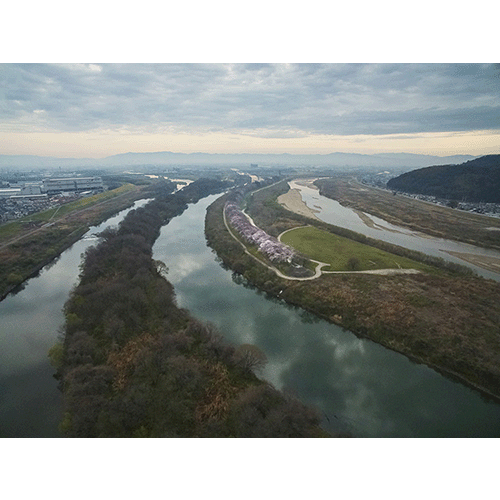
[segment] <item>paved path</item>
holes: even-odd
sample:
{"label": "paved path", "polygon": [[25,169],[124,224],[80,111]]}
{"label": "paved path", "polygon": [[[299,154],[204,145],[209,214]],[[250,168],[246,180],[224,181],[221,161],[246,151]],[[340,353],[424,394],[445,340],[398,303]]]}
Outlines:
{"label": "paved path", "polygon": [[[284,279],[298,281],[304,281],[316,279],[323,274],[370,274],[385,275],[408,274],[417,274],[421,272],[415,269],[384,269],[360,271],[323,271],[322,268],[330,264],[310,259],[309,260],[317,264],[316,266],[314,275],[307,277],[292,277],[284,274],[276,268],[262,261],[250,253],[245,246],[232,232],[227,221],[225,210],[223,207],[223,218],[226,228],[231,236],[243,247],[245,253],[262,265],[263,265],[274,272],[280,277]],[[278,236],[278,240],[281,241],[281,237],[287,232],[298,228],[293,228],[283,232]],[[251,217],[245,214],[251,223],[256,227]]]}

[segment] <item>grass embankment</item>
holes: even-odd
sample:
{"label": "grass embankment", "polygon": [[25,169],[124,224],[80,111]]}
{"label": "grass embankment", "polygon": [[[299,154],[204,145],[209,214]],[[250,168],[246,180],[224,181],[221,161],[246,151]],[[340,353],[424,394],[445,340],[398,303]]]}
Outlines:
{"label": "grass embankment", "polygon": [[415,269],[427,272],[431,271],[431,267],[418,262],[377,249],[319,229],[312,226],[293,229],[286,232],[280,238],[282,242],[292,247],[311,259],[330,264],[323,271],[358,271],[384,269]]}
{"label": "grass embankment", "polygon": [[322,195],[337,200],[343,205],[380,217],[390,223],[404,227],[440,238],[451,239],[483,247],[500,248],[500,218],[488,217],[459,210],[436,205],[400,195],[393,195],[392,192],[367,186],[358,182],[353,177],[339,176],[331,179],[321,179],[314,182]]}
{"label": "grass embankment", "polygon": [[32,215],[11,223],[0,226],[0,300],[31,276],[35,274],[81,237],[92,225],[96,225],[123,209],[131,205],[137,200],[146,196],[145,186],[135,186],[131,184],[127,184],[116,189],[93,196],[74,201],[65,205]]}
{"label": "grass embankment", "polygon": [[15,221],[0,225],[0,245],[7,243],[9,238],[21,236],[23,231],[29,231],[37,223],[47,223],[56,218],[56,220],[72,212],[80,210],[128,193],[137,189],[133,184],[127,183],[118,188],[95,195],[83,198],[40,212],[23,217]]}
{"label": "grass embankment", "polygon": [[[242,275],[252,284],[272,295],[305,309],[327,320],[338,324],[360,336],[367,337],[418,362],[424,363],[498,398],[500,393],[500,283],[473,276],[459,266],[451,267],[439,259],[429,259],[424,255],[410,252],[418,261],[432,267],[434,271],[413,275],[384,276],[360,274],[326,274],[314,280],[302,282],[282,279],[250,258],[231,237],[225,228],[222,217],[223,197],[209,207],[206,220],[206,232],[209,245],[214,248],[225,265]],[[249,212],[257,224],[269,233],[277,235],[289,228],[312,224],[320,229],[358,238],[356,234],[288,212],[276,203],[275,199],[289,188],[283,183],[250,196]],[[397,255],[401,248],[383,245],[385,249],[393,248]],[[368,240],[360,237],[359,242]],[[368,239],[372,246],[377,244]]]}

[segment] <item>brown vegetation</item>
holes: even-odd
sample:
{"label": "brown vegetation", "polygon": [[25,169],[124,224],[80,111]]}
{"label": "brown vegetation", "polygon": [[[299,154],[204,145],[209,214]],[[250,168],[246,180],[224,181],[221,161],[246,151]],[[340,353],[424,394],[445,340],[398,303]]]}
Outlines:
{"label": "brown vegetation", "polygon": [[184,211],[188,203],[226,187],[225,183],[199,179],[175,195],[160,195],[148,205],[129,214],[117,230],[104,231],[101,244],[87,249],[79,285],[73,291],[65,307],[64,342],[58,371],[64,398],[65,416],[60,428],[66,437],[304,437],[318,435],[319,418],[316,412],[281,394],[256,377],[250,364],[242,361],[241,354],[224,342],[214,329],[191,318],[188,312],[176,306],[173,286],[162,277],[152,257],[152,246],[162,225]]}
{"label": "brown vegetation", "polygon": [[110,198],[105,201],[76,210],[59,217],[55,217],[50,223],[40,224],[34,230],[32,223],[17,223],[19,228],[15,235],[5,235],[0,240],[0,300],[26,280],[38,272],[67,248],[80,239],[83,234],[88,231],[89,227],[100,223],[121,210],[131,205],[137,200],[146,196],[145,186],[135,187],[118,196]]}
{"label": "brown vegetation", "polygon": [[[209,245],[216,250],[223,263],[243,276],[251,283],[269,293],[344,327],[361,336],[365,336],[387,347],[402,353],[414,360],[426,364],[500,399],[500,283],[473,276],[457,268],[458,273],[436,261],[436,272],[411,275],[386,276],[368,275],[324,275],[313,281],[302,282],[283,280],[248,257],[226,232],[222,219],[223,197],[209,207],[206,219],[206,232]],[[286,211],[274,201],[287,188],[285,183],[254,194],[249,200],[248,210],[256,222],[271,234],[303,224],[301,216]],[[307,219],[308,223],[325,229],[325,224]]]}
{"label": "brown vegetation", "polygon": [[500,232],[492,230],[492,228],[500,229],[500,220],[446,207],[439,206],[399,195],[394,196],[392,192],[363,185],[351,177],[339,176],[334,178],[317,180],[314,184],[319,188],[320,194],[338,201],[343,205],[368,213],[383,219],[390,223],[404,227],[440,238],[450,239],[464,242],[483,247],[500,248]]}

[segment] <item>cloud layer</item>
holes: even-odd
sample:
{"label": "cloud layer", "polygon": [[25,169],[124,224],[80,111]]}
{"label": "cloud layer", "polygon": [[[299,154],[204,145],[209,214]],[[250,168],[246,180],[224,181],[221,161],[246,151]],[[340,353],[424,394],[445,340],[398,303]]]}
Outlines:
{"label": "cloud layer", "polygon": [[64,65],[42,64],[1,64],[0,69],[0,130],[5,132],[52,131],[68,132],[100,130],[129,131],[149,133],[188,133],[227,132],[262,137],[302,137],[312,134],[350,135],[359,134],[389,134],[486,130],[500,130],[500,65],[474,64],[291,64],[78,64]]}

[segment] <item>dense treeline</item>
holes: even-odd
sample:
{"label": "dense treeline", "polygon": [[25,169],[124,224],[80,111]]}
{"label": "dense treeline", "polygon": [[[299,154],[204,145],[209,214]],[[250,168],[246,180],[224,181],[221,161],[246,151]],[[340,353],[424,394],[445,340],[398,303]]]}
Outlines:
{"label": "dense treeline", "polygon": [[500,155],[488,155],[457,165],[432,166],[408,172],[390,180],[386,185],[391,189],[409,193],[416,193],[434,196],[451,200],[475,202],[500,203]]}
{"label": "dense treeline", "polygon": [[227,188],[227,183],[200,179],[175,194],[169,194],[169,186],[145,207],[131,212],[117,229],[104,231],[100,244],[87,250],[81,272],[80,283],[73,291],[65,307],[66,319],[63,344],[52,348],[51,357],[57,365],[64,402],[64,418],[60,430],[68,437],[304,437],[324,434],[318,428],[319,419],[316,412],[285,396],[256,377],[251,369],[261,361],[249,349],[235,348],[224,343],[213,327],[194,320],[187,311],[177,307],[173,287],[162,275],[162,264],[152,260],[152,246],[162,225],[183,212],[187,205],[207,195]]}

